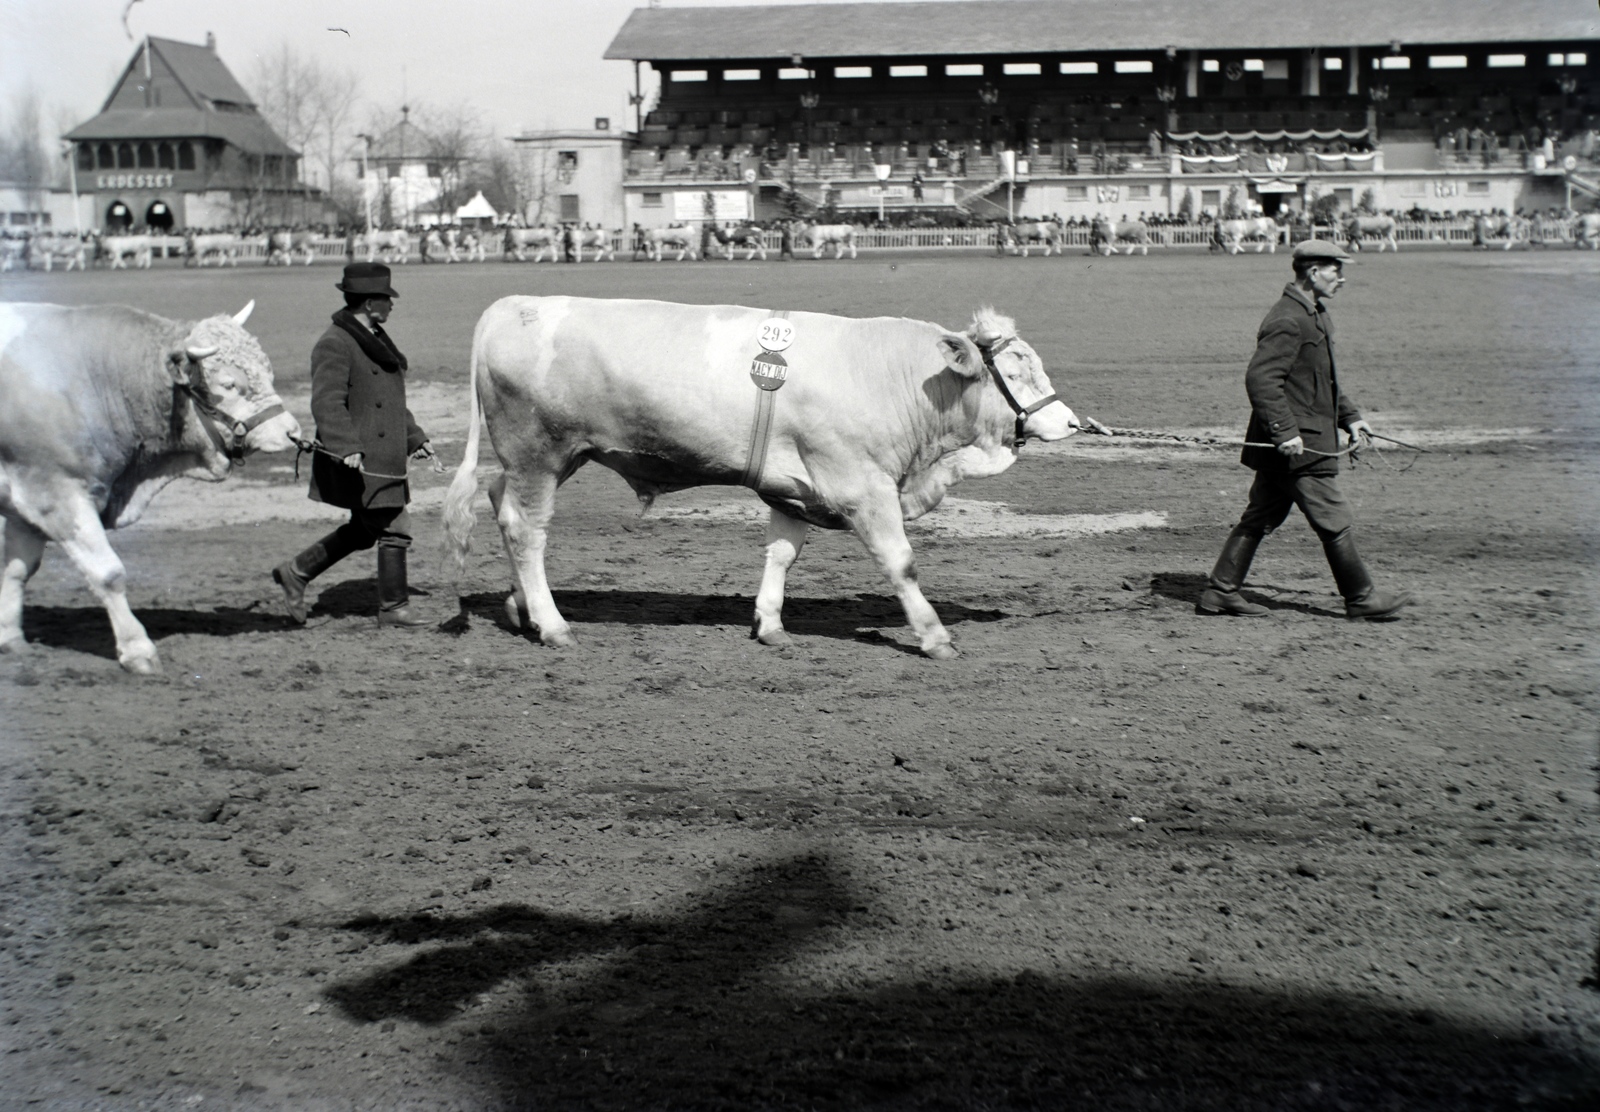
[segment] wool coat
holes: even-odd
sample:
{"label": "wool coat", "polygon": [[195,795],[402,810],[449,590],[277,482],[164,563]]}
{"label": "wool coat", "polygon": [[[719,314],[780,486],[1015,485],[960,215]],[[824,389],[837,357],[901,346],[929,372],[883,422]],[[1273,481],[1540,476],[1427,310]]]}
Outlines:
{"label": "wool coat", "polygon": [[1309,450],[1297,457],[1286,456],[1272,448],[1245,447],[1240,461],[1255,470],[1331,476],[1340,470],[1340,458],[1331,454],[1339,450],[1337,430],[1361,419],[1360,411],[1339,389],[1335,366],[1333,328],[1326,306],[1291,283],[1264,319],[1258,332],[1257,347],[1246,372],[1246,389],[1253,409],[1245,440],[1280,445],[1300,436]]}
{"label": "wool coat", "polygon": [[[312,392],[311,405],[319,449],[313,458],[309,498],[347,509],[403,508],[408,503],[407,458],[429,440],[406,406],[405,359],[381,328],[373,335],[347,310],[334,314],[334,322],[314,345],[311,361]],[[360,471],[345,466],[340,460],[359,451],[364,456]]]}

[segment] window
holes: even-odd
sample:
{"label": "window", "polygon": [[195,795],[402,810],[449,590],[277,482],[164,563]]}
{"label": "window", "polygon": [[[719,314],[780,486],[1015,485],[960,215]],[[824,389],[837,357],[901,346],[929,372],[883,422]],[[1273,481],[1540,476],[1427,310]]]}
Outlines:
{"label": "window", "polygon": [[669,74],[670,80],[675,83],[704,82],[708,80],[708,72],[704,70],[671,70]]}
{"label": "window", "polygon": [[1339,71],[1343,69],[1343,58],[1334,56],[1326,56],[1323,60],[1323,69],[1331,71]]}
{"label": "window", "polygon": [[442,178],[440,163],[434,162],[430,162],[426,164],[426,176],[429,178]]}
{"label": "window", "polygon": [[76,151],[77,169],[83,171],[93,171],[95,162],[93,147],[80,144]]}
{"label": "window", "polygon": [[1289,76],[1288,61],[1283,59],[1269,59],[1264,61],[1263,76],[1264,80],[1288,80]]}
{"label": "window", "polygon": [[1336,197],[1341,211],[1348,211],[1352,209],[1354,204],[1354,196],[1353,189],[1349,188],[1337,188],[1332,191]]}
{"label": "window", "polygon": [[664,208],[663,194],[660,192],[646,192],[641,194],[641,205],[645,208]]}
{"label": "window", "polygon": [[1399,185],[1399,194],[1404,197],[1413,198],[1425,197],[1427,193],[1427,182],[1422,180],[1403,181]]}
{"label": "window", "polygon": [[115,167],[115,159],[112,147],[107,143],[101,143],[98,149],[98,167],[101,169],[111,169]]}
{"label": "window", "polygon": [[726,81],[759,81],[762,75],[760,69],[729,69],[723,71],[722,77]]}
{"label": "window", "polygon": [[1526,66],[1526,56],[1522,54],[1490,54],[1487,63],[1490,68],[1514,68]]}
{"label": "window", "polygon": [[890,77],[926,77],[928,73],[927,65],[896,65],[889,68]]}
{"label": "window", "polygon": [[944,73],[949,76],[980,76],[984,74],[984,68],[982,64],[946,64]]}
{"label": "window", "polygon": [[178,156],[178,168],[184,170],[195,170],[195,159],[193,147],[188,141],[183,141],[178,146],[177,152]]}
{"label": "window", "polygon": [[1389,55],[1381,58],[1374,58],[1373,63],[1374,69],[1391,70],[1410,70],[1410,57],[1402,55]]}
{"label": "window", "polygon": [[1242,64],[1245,72],[1262,72],[1264,68],[1264,61],[1261,59],[1245,58]]}
{"label": "window", "polygon": [[1043,71],[1040,63],[1004,63],[1002,72],[1007,75],[1039,75]]}
{"label": "window", "polygon": [[1088,187],[1084,185],[1068,185],[1066,188],[1066,199],[1070,201],[1077,200],[1088,200]]}
{"label": "window", "polygon": [[1581,52],[1564,54],[1553,53],[1548,56],[1548,64],[1552,66],[1587,66],[1587,54]]}
{"label": "window", "polygon": [[1463,55],[1435,55],[1428,58],[1428,65],[1430,69],[1467,69],[1467,57]]}
{"label": "window", "polygon": [[834,68],[834,77],[841,79],[851,79],[870,78],[873,72],[871,66],[839,66]]}
{"label": "window", "polygon": [[1202,62],[1202,71],[1208,73],[1216,73],[1220,72],[1220,61],[1217,59],[1204,59]]}
{"label": "window", "polygon": [[564,222],[576,222],[580,220],[580,196],[576,194],[560,194],[559,199],[560,219]]}
{"label": "window", "polygon": [[161,142],[157,151],[159,167],[165,169],[175,169],[174,151],[171,144],[167,142]]}
{"label": "window", "polygon": [[1097,62],[1060,62],[1059,67],[1060,74],[1075,75],[1091,75],[1099,73],[1099,66]]}
{"label": "window", "polygon": [[1469,181],[1467,184],[1467,195],[1487,196],[1490,192],[1490,183],[1487,181]]}
{"label": "window", "polygon": [[391,179],[397,179],[401,176],[399,163],[390,163],[387,167],[387,176]]}
{"label": "window", "polygon": [[137,152],[138,168],[155,168],[155,156],[154,149],[148,141],[139,145]]}
{"label": "window", "polygon": [[1151,186],[1147,184],[1141,185],[1130,185],[1128,189],[1128,200],[1147,200],[1151,198]]}
{"label": "window", "polygon": [[1153,62],[1146,60],[1119,60],[1114,63],[1115,72],[1120,74],[1153,73]]}
{"label": "window", "polygon": [[1201,202],[1202,208],[1216,210],[1221,206],[1222,193],[1220,189],[1208,189],[1201,192]]}
{"label": "window", "polygon": [[778,76],[780,80],[808,80],[814,77],[814,71],[806,68],[785,67],[778,70]]}
{"label": "window", "polygon": [[127,143],[121,143],[117,149],[117,168],[122,169],[128,169],[135,168],[135,162],[134,151],[131,145]]}

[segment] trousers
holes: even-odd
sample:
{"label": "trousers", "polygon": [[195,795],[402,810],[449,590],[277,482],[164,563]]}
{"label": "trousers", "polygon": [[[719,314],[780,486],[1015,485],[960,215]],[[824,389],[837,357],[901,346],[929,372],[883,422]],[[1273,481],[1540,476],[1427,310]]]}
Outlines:
{"label": "trousers", "polygon": [[1257,472],[1249,493],[1249,501],[1237,528],[1257,538],[1269,534],[1284,522],[1292,508],[1298,506],[1319,539],[1326,542],[1353,528],[1354,518],[1348,502],[1339,487],[1336,476],[1262,470]]}

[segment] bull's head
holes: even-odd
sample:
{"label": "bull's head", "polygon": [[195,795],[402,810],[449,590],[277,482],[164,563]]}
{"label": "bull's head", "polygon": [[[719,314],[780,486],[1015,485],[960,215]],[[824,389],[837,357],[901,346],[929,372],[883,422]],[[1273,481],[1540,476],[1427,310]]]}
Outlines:
{"label": "bull's head", "polygon": [[1024,439],[1059,440],[1069,436],[1081,426],[1072,410],[1057,397],[1037,352],[1017,335],[1013,321],[986,307],[978,311],[965,334],[948,334],[939,341],[948,366],[958,374],[974,380],[989,376],[996,386],[995,392],[1015,416],[1014,435],[1019,446]]}
{"label": "bull's head", "polygon": [[297,421],[284,407],[276,392],[270,362],[255,337],[242,327],[256,305],[253,300],[232,317],[221,315],[198,322],[191,330],[183,349],[172,354],[168,364],[175,383],[195,396],[203,412],[214,410],[229,425],[224,430],[241,454],[256,451],[282,451],[295,446],[302,434]]}

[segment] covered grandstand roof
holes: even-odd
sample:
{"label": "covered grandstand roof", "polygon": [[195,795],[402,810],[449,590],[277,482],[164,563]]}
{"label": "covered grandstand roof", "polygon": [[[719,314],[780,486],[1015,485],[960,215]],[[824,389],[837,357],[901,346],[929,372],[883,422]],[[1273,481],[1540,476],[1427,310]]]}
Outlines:
{"label": "covered grandstand roof", "polygon": [[1173,46],[1181,50],[1274,49],[1386,45],[1392,43],[1445,44],[1600,40],[1600,10],[1589,0],[1275,0],[945,0],[933,2],[636,9],[603,55],[606,59],[691,60],[947,55],[1072,53],[1114,50],[1147,51]]}

